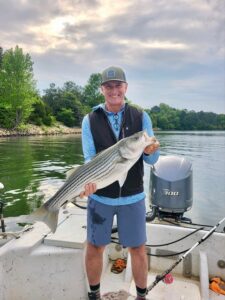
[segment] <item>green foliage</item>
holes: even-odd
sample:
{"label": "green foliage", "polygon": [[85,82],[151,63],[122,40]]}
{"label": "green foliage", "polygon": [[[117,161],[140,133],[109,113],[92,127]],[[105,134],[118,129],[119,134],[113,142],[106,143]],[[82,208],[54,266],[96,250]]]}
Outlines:
{"label": "green foliage", "polygon": [[2,56],[1,66],[0,71],[0,102],[3,107],[8,110],[13,117],[12,120],[13,126],[15,127],[27,120],[32,110],[32,104],[36,101],[37,95],[35,88],[35,82],[33,78],[33,63],[29,54],[23,54],[23,50],[17,46],[16,46],[14,50],[10,49],[4,52]]}
{"label": "green foliage", "polygon": [[65,125],[69,127],[73,127],[75,123],[75,119],[74,112],[70,108],[68,109],[64,108],[58,113],[57,117],[58,121],[60,121],[65,124]]}
{"label": "green foliage", "polygon": [[45,103],[40,99],[39,99],[32,105],[33,109],[29,117],[28,122],[39,126],[43,125],[50,126],[54,123],[55,119],[52,115],[51,112],[51,110],[47,104]]}
{"label": "green foliage", "polygon": [[183,110],[179,110],[171,107],[163,103],[158,106],[154,106],[151,110],[147,109],[146,111],[151,117],[153,124],[153,128],[159,128],[163,130],[225,130],[225,114],[217,114],[210,112],[205,112],[201,111],[199,112]]}
{"label": "green foliage", "polygon": [[89,111],[88,106],[82,105],[81,101],[83,96],[83,89],[72,82],[66,82],[62,88],[58,88],[54,83],[50,84],[50,89],[45,90],[45,94],[42,98],[45,103],[50,107],[52,113],[58,121],[62,121],[66,125],[71,127],[74,126],[80,126],[82,120],[84,115]]}
{"label": "green foliage", "polygon": [[20,124],[15,128],[21,132],[28,132],[29,125],[28,124],[24,124],[22,123]]}
{"label": "green foliage", "polygon": [[42,98],[45,103],[47,103],[50,108],[52,113],[56,118],[56,120],[63,122],[66,125],[70,127],[75,126],[80,126],[84,115],[90,111],[92,107],[100,103],[104,103],[104,98],[99,89],[101,80],[100,74],[92,74],[84,88],[81,87],[70,81],[65,83],[62,88],[56,87],[55,83],[51,83],[49,88],[45,90]]}
{"label": "green foliage", "polygon": [[217,129],[219,129],[224,130],[225,128],[225,114],[219,114],[217,117]]}
{"label": "green foliage", "polygon": [[2,66],[3,56],[3,49],[4,48],[0,47],[0,70]]}
{"label": "green foliage", "polygon": [[3,106],[1,106],[0,109],[0,128],[4,128],[11,129],[14,127],[14,114],[9,110]]}
{"label": "green foliage", "polygon": [[99,73],[95,73],[91,75],[88,81],[87,85],[85,85],[83,93],[83,103],[91,108],[99,104],[104,102],[104,98],[100,91],[101,79],[101,74]]}
{"label": "green foliage", "polygon": [[[44,91],[44,95],[40,98],[36,90],[33,75],[33,63],[29,54],[24,54],[22,49],[17,46],[13,49],[9,49],[4,52],[2,47],[0,47],[0,127],[7,128],[20,128],[24,126],[29,122],[41,126],[51,126],[56,120],[62,122],[68,127],[80,126],[84,115],[91,111],[92,107],[104,102],[104,98],[100,91],[101,75],[98,73],[91,74],[86,85],[82,87],[71,81],[65,82],[63,87],[58,87],[52,82],[49,88]],[[225,115],[201,111],[199,112],[175,109],[164,103],[145,110],[151,117],[153,123],[153,127],[165,130],[225,130]],[[126,99],[126,101],[137,108],[142,109],[140,106],[133,104],[130,100]]]}
{"label": "green foliage", "polygon": [[125,97],[125,100],[128,105],[129,103],[129,105],[134,107],[141,111],[143,111],[143,108],[140,106],[136,104],[132,103],[132,101]]}
{"label": "green foliage", "polygon": [[63,92],[67,92],[73,94],[78,99],[82,99],[83,93],[83,89],[82,87],[77,85],[73,82],[71,81],[67,81],[69,82],[65,82],[63,87],[62,90]]}

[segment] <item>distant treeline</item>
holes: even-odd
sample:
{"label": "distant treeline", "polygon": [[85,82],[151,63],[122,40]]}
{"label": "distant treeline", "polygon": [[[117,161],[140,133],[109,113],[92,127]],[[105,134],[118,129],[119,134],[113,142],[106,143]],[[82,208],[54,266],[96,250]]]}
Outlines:
{"label": "distant treeline", "polygon": [[[92,74],[88,80],[86,85],[82,87],[71,81],[65,82],[62,87],[58,87],[53,83],[50,84],[49,88],[43,91],[42,97],[36,87],[36,83],[33,72],[33,63],[29,54],[24,54],[22,49],[17,46],[15,48],[4,51],[0,46],[0,127],[5,128],[17,128],[30,123],[41,126],[43,125],[52,126],[57,120],[69,127],[80,126],[84,115],[91,111],[92,107],[105,101],[99,89],[100,83],[100,73]],[[199,112],[175,109],[163,103],[159,105],[145,110],[151,117],[153,123],[153,127],[165,130],[225,130],[225,114],[217,114],[210,112]],[[130,100],[126,100],[132,104]]]}
{"label": "distant treeline", "polygon": [[150,109],[146,109],[147,112],[151,117],[154,127],[164,130],[225,130],[225,114],[218,114],[210,112],[204,112],[202,111],[198,112],[192,111],[194,110],[189,111],[185,109],[183,110],[179,110],[171,107],[163,103],[162,102],[159,106],[155,106]]}

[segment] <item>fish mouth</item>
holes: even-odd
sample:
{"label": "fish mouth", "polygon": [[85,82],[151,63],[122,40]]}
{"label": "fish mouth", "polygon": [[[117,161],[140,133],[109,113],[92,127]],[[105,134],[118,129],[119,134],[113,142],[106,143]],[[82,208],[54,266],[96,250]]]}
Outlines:
{"label": "fish mouth", "polygon": [[155,137],[153,135],[152,137],[148,136],[149,135],[145,132],[147,131],[144,131],[143,135],[145,139],[145,141],[148,145],[153,144],[157,141]]}

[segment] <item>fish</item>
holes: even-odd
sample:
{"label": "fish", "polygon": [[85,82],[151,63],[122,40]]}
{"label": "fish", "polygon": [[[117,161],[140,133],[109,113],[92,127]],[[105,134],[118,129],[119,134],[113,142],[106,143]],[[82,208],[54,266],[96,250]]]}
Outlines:
{"label": "fish", "polygon": [[143,153],[144,149],[148,146],[158,142],[154,136],[150,137],[145,131],[140,131],[128,137],[121,139],[117,143],[97,154],[93,159],[86,163],[77,167],[72,171],[67,179],[60,189],[48,200],[39,208],[31,214],[33,220],[44,222],[54,234],[57,228],[59,211],[61,206],[68,202],[73,202],[74,198],[78,197],[84,190],[87,183],[95,183],[97,190],[105,187],[117,181],[119,182],[120,187],[122,187],[126,179],[128,171],[136,163]]}

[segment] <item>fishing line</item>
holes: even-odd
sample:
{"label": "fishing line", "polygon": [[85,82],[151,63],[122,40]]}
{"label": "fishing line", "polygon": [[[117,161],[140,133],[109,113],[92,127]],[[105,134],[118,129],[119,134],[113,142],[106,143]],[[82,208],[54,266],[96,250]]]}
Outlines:
{"label": "fishing line", "polygon": [[[173,225],[177,225],[176,226],[180,224],[185,224],[197,226],[208,227],[212,228],[213,226],[214,225],[199,224],[191,222],[188,222],[182,221],[178,223],[173,222],[165,218],[162,218],[162,220],[169,223]],[[190,228],[192,227],[187,227]]]}
{"label": "fishing line", "polygon": [[[199,231],[204,229],[204,227],[200,227],[202,228],[199,228],[188,234],[184,236],[179,239],[177,239],[177,240],[162,244],[146,244],[147,247],[161,247],[170,245],[178,242],[194,234]],[[118,240],[118,238],[116,237],[112,237],[113,240]],[[186,249],[185,251],[187,251]]]}
{"label": "fishing line", "polygon": [[[172,254],[168,254],[162,255],[157,254],[145,253],[149,256],[160,257],[170,257],[179,255],[184,253],[188,250],[191,248],[184,250],[180,252],[177,252]],[[111,240],[111,244],[112,243],[116,244],[121,245],[120,243],[113,240]]]}

